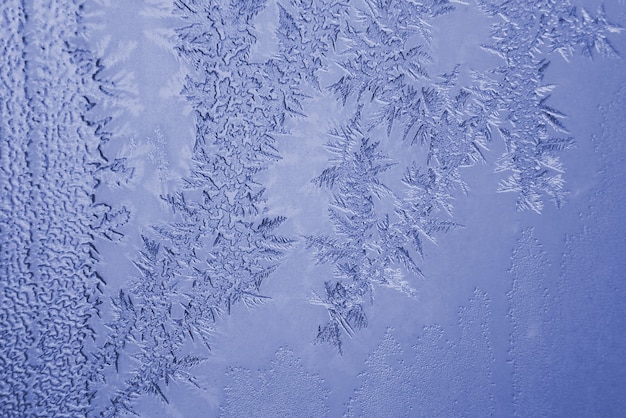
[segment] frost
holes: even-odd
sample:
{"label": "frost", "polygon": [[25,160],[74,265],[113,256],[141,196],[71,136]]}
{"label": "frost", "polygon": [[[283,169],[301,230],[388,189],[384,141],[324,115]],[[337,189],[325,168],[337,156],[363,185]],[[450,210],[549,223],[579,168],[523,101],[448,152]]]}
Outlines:
{"label": "frost", "polygon": [[150,161],[157,166],[158,177],[162,184],[168,182],[170,175],[170,171],[169,162],[168,162],[165,148],[166,144],[166,140],[160,128],[158,126],[154,131],[154,137],[148,137],[148,142],[151,147],[151,149],[148,155]]}
{"label": "frost", "polygon": [[[557,257],[560,262],[560,273],[554,274],[550,261],[556,256],[536,238],[539,234],[533,228],[524,230],[512,254],[511,278],[512,284],[509,294],[509,316],[513,329],[510,344],[510,355],[513,367],[514,411],[518,416],[539,415],[616,415],[625,405],[618,394],[626,382],[622,372],[625,362],[622,354],[625,343],[621,337],[625,328],[622,302],[624,293],[622,274],[625,262],[619,254],[624,245],[624,237],[617,225],[622,214],[615,203],[624,202],[622,161],[623,143],[620,138],[624,125],[625,89],[621,89],[608,106],[601,106],[602,128],[594,139],[603,174],[581,214],[582,222],[578,232],[566,235],[563,244],[564,252]],[[597,252],[598,243],[602,243],[603,251]]]}
{"label": "frost", "polygon": [[[286,217],[268,215],[263,187],[256,178],[259,173],[281,158],[273,135],[287,132],[286,117],[300,115],[302,93],[290,96],[300,81],[284,54],[263,64],[250,62],[248,56],[252,42],[252,18],[262,7],[261,3],[232,3],[228,6],[191,2],[176,2],[179,15],[189,24],[178,30],[180,55],[194,65],[195,71],[189,75],[183,93],[193,107],[196,118],[196,140],[193,150],[191,175],[185,178],[182,190],[162,196],[178,219],[174,222],[153,226],[151,233],[146,235],[142,255],[135,263],[141,274],[115,303],[118,318],[110,326],[113,331],[102,352],[111,367],[122,356],[131,362],[131,373],[123,373],[125,384],[111,400],[107,415],[115,415],[125,410],[132,411],[134,402],[144,393],[152,393],[167,403],[167,387],[170,381],[180,381],[196,384],[189,369],[198,362],[181,361],[190,346],[200,362],[211,346],[211,335],[220,316],[229,312],[239,303],[251,308],[269,299],[261,290],[262,283],[276,268],[295,241],[275,233]],[[277,90],[273,86],[281,84],[286,86]],[[159,146],[158,132],[154,145]],[[283,19],[289,18],[283,8]]]}
{"label": "frost", "polygon": [[485,293],[477,288],[467,305],[459,308],[458,323],[459,338],[450,337],[456,330],[434,325],[424,327],[415,345],[409,349],[397,341],[392,329],[388,329],[378,346],[369,354],[359,378],[361,383],[350,399],[345,416],[375,417],[386,416],[408,417],[417,416],[490,416],[494,414],[495,400],[493,394],[495,387],[493,374],[495,361],[491,332],[491,302]]}
{"label": "frost", "polygon": [[[458,68],[432,81],[427,70],[430,59],[428,48],[430,20],[453,10],[451,3],[440,1],[418,5],[400,1],[372,2],[362,9],[355,7],[342,14],[336,57],[342,76],[327,88],[345,108],[358,108],[345,125],[333,130],[327,148],[332,155],[328,166],[313,182],[319,186],[327,188],[332,195],[328,212],[339,240],[330,236],[307,236],[307,247],[314,250],[317,263],[333,263],[336,283],[325,282],[326,295],[314,297],[313,302],[327,307],[332,321],[319,329],[317,341],[330,341],[341,351],[341,332],[350,335],[367,324],[363,304],[374,300],[373,284],[388,286],[415,298],[417,293],[408,278],[422,276],[416,257],[423,255],[423,239],[436,243],[436,236],[461,226],[451,220],[453,195],[457,190],[467,191],[459,170],[483,159],[481,149],[486,149],[492,122],[484,118],[478,102],[469,98],[472,93],[467,89],[457,89]],[[412,144],[426,150],[409,164],[400,185],[387,185],[381,181],[382,174],[399,163],[379,150],[388,142],[410,140]],[[463,113],[469,109],[477,115],[465,119]],[[379,126],[385,127],[382,137]]]}
{"label": "frost", "polygon": [[[340,0],[163,0],[115,5],[110,0],[41,2],[6,0],[0,18],[0,316],[0,408],[2,416],[113,416],[146,414],[145,407],[186,415],[178,407],[186,389],[199,388],[211,399],[226,380],[222,415],[326,415],[337,412],[339,396],[328,391],[325,382],[302,365],[322,360],[322,373],[353,373],[352,360],[336,356],[324,363],[325,350],[306,346],[306,363],[287,347],[278,350],[270,367],[256,371],[224,364],[231,358],[211,358],[226,316],[243,308],[266,320],[279,305],[290,306],[289,327],[300,335],[317,331],[315,341],[356,356],[386,316],[373,318],[372,304],[388,297],[418,299],[456,284],[426,283],[444,268],[427,263],[437,245],[461,248],[456,231],[473,216],[455,213],[477,179],[467,174],[481,164],[492,164],[500,180],[498,191],[517,195],[517,209],[540,213],[549,198],[559,207],[566,200],[566,168],[560,157],[576,144],[565,113],[552,104],[560,89],[550,82],[550,60],[571,60],[576,53],[594,59],[619,56],[612,39],[622,31],[602,7],[592,11],[576,7],[574,1]],[[619,415],[624,378],[621,268],[620,194],[624,91],[601,110],[604,131],[594,138],[599,158],[611,162],[577,188],[584,230],[552,243],[563,249],[560,280],[551,284],[552,262],[531,229],[524,229],[512,255],[510,292],[493,306],[500,310],[499,330],[511,333],[492,347],[490,299],[479,289],[458,312],[458,327],[427,325],[407,349],[405,337],[388,332],[363,365],[363,374],[348,377],[359,386],[340,389],[347,416],[393,416],[576,415]],[[445,64],[449,56],[437,49],[464,32],[462,16],[493,23],[481,57]],[[131,213],[132,203],[117,204],[148,184],[139,184],[144,165],[156,179],[161,206],[143,202]],[[298,279],[270,294],[267,279],[286,271]],[[162,67],[145,59],[147,44],[160,54],[179,54]],[[192,150],[175,150],[178,131],[195,133]],[[121,29],[134,16],[147,16],[123,39],[108,31]],[[488,70],[471,69],[473,63],[491,53],[496,64]],[[175,76],[156,87],[138,81],[162,76],[174,68]],[[503,140],[504,154],[498,158],[488,153],[496,138]],[[428,319],[422,311],[409,313],[410,326]],[[116,137],[140,137],[145,141],[118,146]],[[308,260],[294,251],[300,233]],[[193,129],[173,124],[193,115]],[[268,338],[285,331],[268,322]],[[187,104],[168,114],[179,95]],[[307,322],[320,313],[329,315],[321,324]],[[380,297],[382,286],[402,293]],[[188,170],[177,185],[173,170]],[[145,96],[164,102],[146,107]],[[298,302],[316,304],[297,313]],[[346,336],[355,338],[355,347],[346,346]],[[442,33],[452,23],[459,33]],[[500,401],[513,389],[512,403]],[[504,387],[493,394],[494,379]],[[278,295],[276,304],[258,309]],[[312,295],[305,302],[296,292]]]}
{"label": "frost", "polygon": [[416,384],[416,375],[411,363],[405,360],[404,351],[389,329],[379,344],[370,354],[366,361],[366,371],[360,374],[361,385],[355,392],[349,403],[348,410],[344,417],[375,417],[388,416],[401,417],[416,416],[414,411],[417,399]]}
{"label": "frost", "polygon": [[512,266],[510,270],[513,285],[508,295],[510,304],[509,314],[513,328],[510,353],[512,358],[514,399],[515,414],[519,416],[544,415],[550,411],[550,393],[549,388],[553,387],[551,368],[549,363],[550,355],[549,337],[550,329],[549,297],[547,286],[549,264],[546,253],[535,237],[533,229],[526,229],[523,233],[512,255]]}
{"label": "frost", "polygon": [[511,173],[499,186],[500,192],[513,192],[518,195],[517,206],[518,210],[532,210],[540,214],[544,205],[544,195],[549,197],[557,207],[561,206],[567,195],[558,154],[572,146],[572,137],[559,135],[568,132],[561,120],[566,116],[548,105],[549,93],[554,87],[544,82],[545,73],[550,63],[548,59],[551,52],[557,52],[567,60],[579,48],[584,55],[593,56],[594,52],[607,56],[615,56],[616,52],[609,40],[609,34],[619,32],[620,28],[608,21],[604,10],[600,8],[595,18],[584,9],[579,12],[569,1],[556,2],[539,0],[531,2],[514,1],[497,4],[483,0],[477,2],[487,14],[496,17],[497,22],[492,25],[492,44],[484,45],[485,49],[499,55],[504,65],[493,70],[487,77],[500,86],[496,99],[498,108],[504,119],[498,127],[507,149],[498,162],[497,171]]}
{"label": "frost", "polygon": [[290,348],[282,347],[275,354],[270,368],[254,371],[241,368],[231,368],[227,374],[229,382],[225,389],[227,398],[221,409],[221,416],[232,417],[255,415],[263,416],[284,417],[304,416],[315,417],[327,416],[329,412],[326,402],[329,392],[324,381],[319,376],[310,374],[304,367],[301,361]]}
{"label": "frost", "polygon": [[327,65],[326,57],[330,54],[335,47],[340,30],[341,16],[345,14],[348,6],[346,1],[324,0],[319,1],[305,0],[292,0],[288,3],[279,3],[279,20],[276,32],[279,44],[279,56],[274,60],[270,61],[269,65],[279,65],[283,74],[291,78],[291,82],[284,85],[290,89],[283,91],[289,102],[301,109],[299,96],[303,95],[303,86],[309,85],[320,90],[319,72],[326,69]]}
{"label": "frost", "polygon": [[104,280],[97,272],[99,257],[95,244],[95,235],[107,235],[126,220],[128,212],[99,203],[95,197],[98,173],[113,169],[101,152],[100,145],[105,141],[104,122],[91,121],[89,112],[100,95],[97,62],[74,35],[82,28],[80,2],[62,2],[39,7],[27,2],[8,1],[4,3],[0,21],[0,80],[3,87],[3,98],[0,110],[0,170],[2,177],[0,199],[0,335],[0,408],[3,416],[12,417],[49,415],[62,416],[78,416],[87,414],[98,379],[98,365],[91,356],[95,337],[93,322],[98,313]]}
{"label": "frost", "polygon": [[[547,195],[559,207],[566,198],[564,168],[558,154],[573,146],[574,142],[563,122],[566,115],[551,106],[548,102],[554,87],[544,81],[550,53],[558,52],[566,56],[579,47],[589,56],[593,51],[612,56],[608,34],[619,32],[619,27],[609,23],[602,8],[594,18],[586,10],[579,13],[568,4],[548,1],[493,3],[479,0],[479,7],[494,19],[491,36],[493,43],[482,47],[499,55],[504,64],[485,73],[479,73],[459,65],[438,76],[431,75],[430,28],[439,16],[453,12],[455,5],[446,1],[419,3],[396,1],[366,1],[348,8],[339,15],[340,29],[332,54],[323,57],[336,62],[335,78],[326,87],[345,109],[358,109],[342,128],[332,132],[330,136],[351,138],[329,143],[327,147],[332,154],[329,164],[313,182],[328,189],[332,196],[328,214],[337,236],[307,237],[307,246],[314,251],[317,262],[334,264],[334,272],[345,298],[337,296],[338,286],[326,284],[326,296],[315,296],[313,302],[328,307],[332,325],[320,327],[318,341],[331,341],[340,348],[340,333],[353,334],[365,321],[351,324],[347,319],[353,309],[373,300],[372,284],[388,284],[410,294],[415,294],[398,268],[414,277],[422,275],[414,255],[424,256],[424,241],[437,244],[437,235],[462,226],[453,219],[453,203],[460,193],[467,194],[469,189],[462,176],[463,169],[488,161],[486,153],[494,136],[501,136],[507,151],[496,162],[496,171],[510,174],[499,183],[498,191],[517,193],[517,209],[541,212]],[[355,151],[361,140],[363,149],[390,149],[394,141],[406,141],[414,147],[409,162],[406,156],[386,155],[384,164],[379,162],[379,154]],[[393,166],[405,164],[401,185],[391,183],[382,173]],[[291,32],[297,32],[298,24],[288,21]],[[387,211],[383,202],[394,204],[393,212]]]}
{"label": "frost", "polygon": [[317,341],[332,342],[341,351],[339,331],[352,335],[357,330],[368,325],[362,304],[374,301],[373,285],[378,284],[396,288],[414,296],[415,292],[403,279],[395,266],[400,265],[412,272],[419,273],[419,269],[399,235],[398,225],[389,226],[389,218],[380,214],[374,202],[384,197],[393,198],[393,193],[380,181],[379,176],[394,165],[390,159],[378,150],[378,143],[372,143],[363,135],[357,122],[358,114],[351,124],[332,133],[333,139],[326,146],[333,155],[330,161],[333,165],[322,172],[313,182],[319,185],[328,187],[333,195],[328,211],[339,239],[326,236],[310,236],[306,238],[307,248],[313,249],[317,263],[333,263],[335,281],[325,281],[325,295],[315,297],[314,302],[327,308],[331,321],[319,330]]}

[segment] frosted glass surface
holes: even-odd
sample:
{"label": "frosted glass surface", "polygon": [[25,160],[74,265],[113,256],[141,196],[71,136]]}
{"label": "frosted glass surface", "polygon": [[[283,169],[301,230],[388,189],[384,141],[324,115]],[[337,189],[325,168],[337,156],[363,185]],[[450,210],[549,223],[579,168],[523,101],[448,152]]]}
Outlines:
{"label": "frosted glass surface", "polygon": [[222,417],[619,417],[626,411],[626,222],[626,137],[625,1],[619,0],[360,0],[143,0],[4,0],[0,9],[0,417],[60,416]]}

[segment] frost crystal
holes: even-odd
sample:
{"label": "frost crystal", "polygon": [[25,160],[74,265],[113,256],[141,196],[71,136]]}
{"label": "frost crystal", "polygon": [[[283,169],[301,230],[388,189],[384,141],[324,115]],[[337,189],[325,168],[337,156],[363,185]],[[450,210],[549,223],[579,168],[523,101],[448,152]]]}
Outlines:
{"label": "frost crystal", "polygon": [[[99,146],[106,140],[103,132],[106,121],[96,122],[90,120],[94,97],[99,97],[98,63],[73,35],[81,29],[81,2],[60,2],[37,8],[31,2],[4,1],[0,22],[0,82],[3,96],[0,109],[0,258],[0,412],[5,417],[41,416],[84,416],[94,395],[95,384],[99,379],[97,362],[91,358],[95,336],[92,326],[98,312],[104,281],[96,270],[100,256],[95,246],[95,235],[111,239],[119,234],[114,230],[128,219],[128,210],[113,208],[96,201],[97,176],[114,168],[100,152]],[[47,54],[55,60],[46,59]]]}
{"label": "frost crystal", "polygon": [[489,1],[479,0],[479,5],[487,13],[498,20],[493,24],[491,33],[493,44],[484,45],[485,49],[499,56],[504,61],[502,65],[480,78],[489,80],[490,84],[499,86],[495,100],[503,120],[499,125],[499,132],[506,145],[506,152],[499,158],[497,171],[510,173],[509,177],[500,183],[499,192],[517,192],[517,209],[522,210],[532,210],[540,214],[544,205],[544,195],[548,196],[559,208],[567,196],[562,165],[557,154],[572,146],[573,141],[562,122],[565,115],[548,105],[548,101],[554,86],[544,83],[544,76],[550,62],[548,58],[551,52],[558,52],[567,60],[579,47],[583,54],[590,56],[596,53],[607,56],[617,55],[606,35],[622,30],[609,22],[602,7],[595,18],[584,9],[579,13],[568,0],[558,2],[541,0],[507,2],[497,5]]}

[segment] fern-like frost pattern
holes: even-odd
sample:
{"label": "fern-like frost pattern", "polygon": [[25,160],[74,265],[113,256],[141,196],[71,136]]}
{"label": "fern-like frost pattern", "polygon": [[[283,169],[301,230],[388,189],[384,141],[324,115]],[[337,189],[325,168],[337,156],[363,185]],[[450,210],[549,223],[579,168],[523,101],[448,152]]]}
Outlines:
{"label": "fern-like frost pattern", "polygon": [[[429,276],[428,257],[445,236],[462,228],[454,204],[471,193],[465,174],[485,163],[501,178],[496,191],[516,196],[516,210],[542,213],[548,200],[561,207],[568,197],[563,153],[577,144],[565,124],[566,114],[552,105],[551,60],[584,57],[620,58],[611,40],[623,31],[600,5],[594,12],[577,6],[574,0],[274,0],[190,0],[152,1],[142,10],[179,23],[171,38],[157,30],[142,31],[185,63],[182,88],[170,95],[183,97],[193,117],[193,138],[184,175],[176,185],[176,164],[168,143],[179,139],[153,125],[144,155],[155,168],[160,198],[168,218],[143,225],[136,235],[132,277],[105,277],[100,247],[131,244],[123,227],[136,215],[126,205],[101,202],[100,195],[126,190],[141,158],[109,157],[110,142],[129,130],[120,114],[143,108],[134,95],[132,75],[108,78],[140,42],[129,40],[127,51],[116,51],[110,37],[93,49],[111,56],[109,71],[91,47],[89,19],[99,20],[97,7],[110,7],[109,1],[58,0],[5,1],[0,16],[0,385],[0,416],[120,416],[141,414],[140,402],[154,402],[172,411],[179,388],[207,389],[206,370],[222,319],[243,305],[251,310],[273,298],[264,285],[300,244],[314,266],[302,270],[314,277],[308,302],[328,313],[322,324],[305,324],[316,343],[327,343],[344,355],[348,340],[370,325],[377,289],[387,287],[417,301]],[[587,371],[583,377],[556,354],[575,353],[571,337],[585,334],[566,322],[574,316],[589,329],[609,316],[604,307],[618,304],[600,281],[589,288],[609,302],[591,311],[595,319],[583,318],[574,301],[588,298],[565,278],[590,270],[596,259],[574,256],[587,251],[586,237],[620,240],[603,222],[619,223],[599,209],[610,200],[597,192],[585,219],[592,227],[566,240],[563,273],[553,295],[547,291],[551,265],[532,227],[523,230],[512,255],[508,319],[512,332],[507,350],[511,377],[494,376],[495,356],[491,333],[491,299],[479,288],[459,311],[456,334],[438,325],[426,325],[409,354],[390,329],[369,356],[345,407],[345,416],[496,416],[495,379],[506,380],[515,392],[509,411],[521,416],[596,410],[591,398],[608,397],[624,382],[610,370],[622,360],[600,363],[606,373]],[[277,350],[270,367],[255,372],[242,367],[228,367],[221,415],[324,416],[337,409],[328,384],[288,347]],[[304,133],[307,143],[289,149],[325,152],[306,185],[322,195],[325,225],[296,219],[301,237],[286,231],[291,220],[273,202],[276,173],[283,174],[281,141],[297,141]],[[492,68],[478,71],[465,62],[444,68],[437,56],[437,25],[461,10],[475,12],[492,26],[478,52],[496,57]],[[550,394],[550,387],[594,375],[597,394],[609,377],[616,383],[605,394],[578,396],[580,405]],[[623,91],[605,111],[605,124],[620,126]],[[270,56],[256,57],[261,25],[272,28]],[[601,190],[617,187],[620,167],[611,162]],[[320,120],[327,104],[333,118],[312,136],[302,130]],[[489,154],[496,138],[503,142],[505,152],[499,157]],[[598,341],[618,342],[601,331],[592,332]],[[611,352],[580,343],[584,353]],[[272,10],[275,20],[260,22]],[[612,275],[606,282],[620,290]]]}
{"label": "fern-like frost pattern", "polygon": [[567,60],[578,50],[586,56],[592,57],[596,54],[606,56],[616,56],[617,52],[611,44],[607,35],[620,32],[621,28],[609,22],[601,7],[595,17],[585,9],[578,11],[569,1],[561,2],[544,1],[495,3],[481,0],[478,5],[498,22],[492,25],[492,44],[485,44],[484,48],[500,57],[502,65],[480,78],[490,78],[490,83],[499,85],[497,104],[502,121],[497,128],[506,146],[506,151],[498,161],[497,172],[509,173],[509,177],[500,183],[499,192],[516,192],[518,210],[531,210],[541,214],[545,195],[559,208],[567,196],[563,174],[565,169],[559,158],[559,153],[573,146],[573,139],[562,121],[566,115],[549,105],[550,93],[556,86],[543,81],[550,62],[551,54],[557,53]]}
{"label": "fern-like frost pattern", "polygon": [[[558,155],[573,146],[574,140],[562,122],[566,115],[549,105],[550,92],[556,87],[544,81],[551,55],[557,53],[567,59],[578,50],[589,56],[596,54],[615,56],[608,36],[621,30],[609,22],[602,8],[595,16],[585,10],[579,12],[568,3],[547,1],[494,3],[480,0],[477,7],[494,20],[491,35],[493,43],[485,43],[482,48],[496,54],[503,64],[484,73],[457,65],[438,77],[431,75],[430,27],[439,17],[454,12],[456,4],[447,1],[415,2],[398,1],[368,1],[350,6],[340,16],[339,33],[332,56],[342,75],[325,87],[345,109],[356,109],[342,127],[329,133],[333,141],[326,146],[332,155],[329,166],[313,181],[332,195],[328,212],[337,236],[308,236],[307,241],[318,263],[333,264],[335,281],[325,281],[325,296],[315,295],[313,302],[327,307],[331,321],[319,329],[317,340],[331,342],[341,351],[341,333],[350,335],[367,324],[363,302],[373,302],[373,284],[389,285],[413,296],[417,293],[409,283],[423,274],[419,265],[426,245],[436,244],[438,235],[463,226],[454,220],[454,200],[470,191],[462,176],[463,170],[487,161],[490,143],[496,135],[503,140],[507,151],[496,161],[496,172],[509,173],[500,183],[497,191],[517,193],[517,210],[531,210],[541,214],[546,196],[560,208],[566,197],[564,170]],[[355,151],[361,144],[363,149],[387,148],[395,142],[402,141],[411,147],[409,155],[385,155],[383,164],[380,153]],[[396,165],[404,171],[399,184],[382,181],[381,173]],[[394,209],[390,212],[381,202],[393,202]]]}

